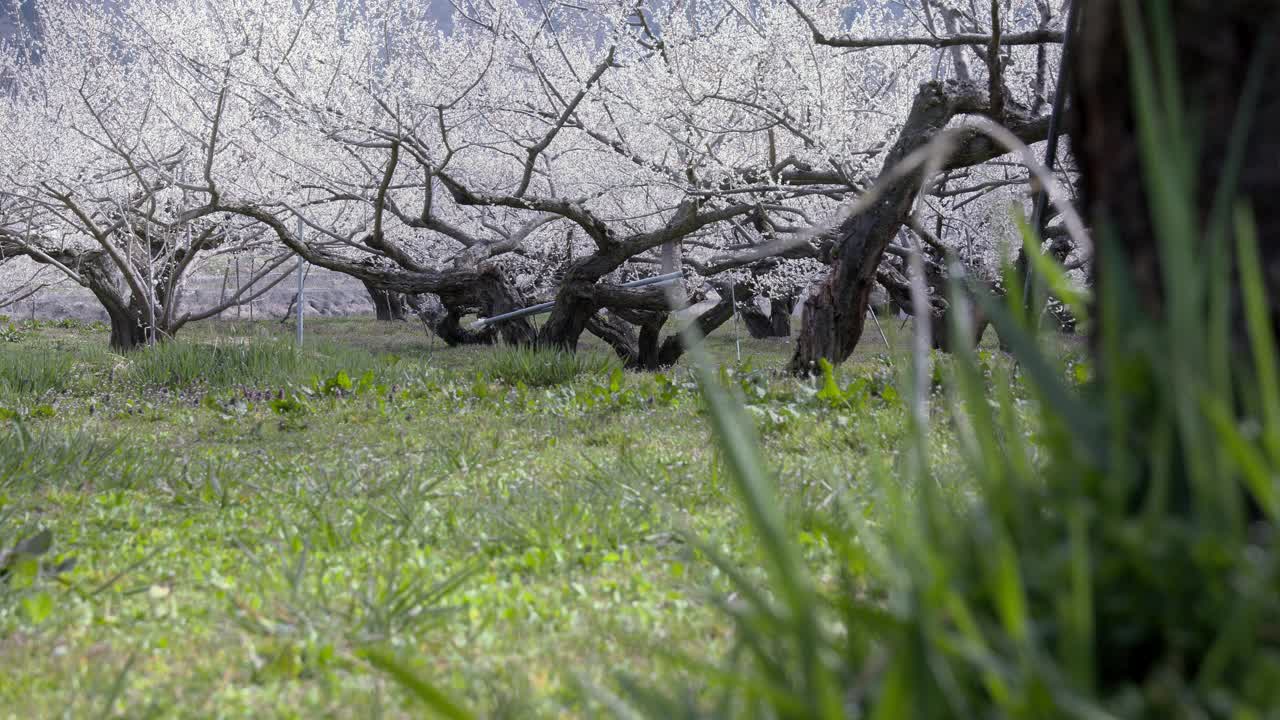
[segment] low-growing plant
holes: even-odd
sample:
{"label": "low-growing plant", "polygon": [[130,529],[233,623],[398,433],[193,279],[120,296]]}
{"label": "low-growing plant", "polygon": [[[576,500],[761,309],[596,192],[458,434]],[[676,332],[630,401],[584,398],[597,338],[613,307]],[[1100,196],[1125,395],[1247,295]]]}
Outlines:
{"label": "low-growing plant", "polygon": [[616,358],[596,352],[584,351],[573,353],[560,350],[516,346],[497,349],[482,365],[481,369],[485,376],[512,385],[522,384],[528,387],[542,387],[566,384],[583,375],[594,375],[607,376],[620,368]]}

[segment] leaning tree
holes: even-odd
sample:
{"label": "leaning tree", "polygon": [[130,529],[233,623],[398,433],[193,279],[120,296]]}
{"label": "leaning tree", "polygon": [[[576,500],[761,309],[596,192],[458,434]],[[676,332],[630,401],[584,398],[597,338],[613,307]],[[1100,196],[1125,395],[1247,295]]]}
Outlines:
{"label": "leaning tree", "polygon": [[[983,116],[1003,125],[1025,144],[1046,139],[1049,127],[1045,98],[1052,63],[1046,46],[1062,43],[1062,10],[1055,12],[1048,2],[972,4],[917,2],[907,19],[867,19],[842,31],[840,6],[805,5],[797,0],[788,0],[819,46],[832,53],[866,53],[907,47],[934,54],[938,77],[919,85],[903,118],[888,141],[874,185],[875,197],[856,212],[841,212],[822,235],[830,254],[830,270],[805,301],[802,324],[790,370],[802,374],[812,372],[819,358],[837,362],[847,359],[861,338],[870,295],[878,279],[884,256],[907,227],[917,233],[928,224],[919,222],[929,196],[948,192],[926,175],[930,170],[951,173],[995,161],[1009,150],[979,128],[965,125],[965,117]],[[950,142],[944,147],[934,142],[946,132]],[[997,178],[983,182],[1003,183],[1006,179]],[[936,148],[933,158],[922,156]]]}
{"label": "leaning tree", "polygon": [[180,300],[186,279],[213,255],[260,250],[260,236],[228,214],[191,215],[193,207],[207,206],[212,198],[201,196],[196,187],[220,164],[235,166],[245,150],[242,141],[254,114],[251,107],[231,102],[218,68],[207,68],[200,78],[177,78],[145,26],[140,33],[125,17],[78,3],[49,0],[41,5],[43,37],[37,44],[5,49],[17,58],[9,91],[0,101],[0,125],[9,144],[0,164],[0,256],[22,256],[55,270],[93,293],[111,320],[111,346],[123,350],[170,337],[188,322],[217,315],[227,308],[253,299],[271,287],[271,275],[289,256],[276,247],[249,281],[211,307],[185,311]]}

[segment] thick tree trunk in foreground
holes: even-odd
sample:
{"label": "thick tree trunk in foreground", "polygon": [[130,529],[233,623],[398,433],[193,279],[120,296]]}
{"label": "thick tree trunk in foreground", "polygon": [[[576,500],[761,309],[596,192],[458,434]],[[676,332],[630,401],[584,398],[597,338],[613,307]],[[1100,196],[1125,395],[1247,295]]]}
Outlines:
{"label": "thick tree trunk in foreground", "polygon": [[[721,292],[721,299],[716,305],[705,311],[691,322],[699,337],[704,337],[712,332],[727,322],[732,318],[734,309],[732,303],[727,294]],[[658,368],[674,365],[688,348],[683,342],[683,332],[676,332],[665,339],[658,350],[657,363]]]}
{"label": "thick tree trunk in foreground", "polygon": [[591,321],[597,310],[595,304],[578,296],[578,288],[566,283],[557,292],[556,303],[546,321],[539,330],[537,341],[538,345],[572,352],[576,351],[579,340]]}
{"label": "thick tree trunk in foreground", "polygon": [[[876,273],[885,250],[901,228],[919,191],[920,173],[913,172],[889,184],[873,207],[844,221],[836,230],[836,245],[832,270],[805,302],[800,332],[789,368],[793,374],[806,375],[816,373],[819,359],[840,363],[851,355],[863,332],[870,295],[876,281]],[[891,171],[905,158],[932,140],[957,113],[946,89],[941,83],[928,83],[920,87],[907,120],[884,163],[885,172]]]}
{"label": "thick tree trunk in foreground", "polygon": [[[818,372],[818,359],[826,359],[834,364],[842,362],[852,354],[863,333],[871,295],[876,283],[876,275],[885,250],[902,227],[919,190],[919,176],[914,173],[890,184],[880,201],[872,208],[847,220],[838,228],[839,238],[832,269],[827,276],[805,300],[800,329],[789,370],[796,375],[809,375]],[[929,141],[946,123],[942,116],[950,117],[950,113],[939,113],[935,116],[929,112],[937,99],[922,91],[912,114],[932,118],[931,125],[911,134],[912,142],[901,142],[885,163],[886,170]]]}
{"label": "thick tree trunk in foreground", "polygon": [[[82,261],[80,271],[88,289],[93,293],[107,313],[110,327],[110,347],[114,350],[126,352],[148,344],[148,313],[142,303],[137,302],[127,291],[123,293],[118,289],[116,272],[103,255],[96,254]],[[155,336],[157,341],[167,338],[171,333],[156,331]],[[158,321],[163,317],[162,311],[157,308],[154,313]]]}
{"label": "thick tree trunk in foreground", "polygon": [[[1199,129],[1198,212],[1202,223],[1223,177],[1226,157],[1247,77],[1269,35],[1269,54],[1261,70],[1261,93],[1252,118],[1239,184],[1238,198],[1249,201],[1256,218],[1259,244],[1275,330],[1280,332],[1280,80],[1280,2],[1267,0],[1176,0],[1169,3],[1172,12],[1178,73],[1190,125]],[[1152,226],[1145,189],[1150,184],[1133,182],[1144,175],[1137,138],[1121,0],[1078,0],[1084,2],[1077,66],[1072,147],[1080,165],[1086,210],[1096,228],[1111,231],[1096,233],[1101,241],[1111,239],[1126,256],[1138,298],[1149,312],[1158,313],[1162,305],[1159,240]],[[1239,294],[1233,300],[1233,322],[1238,344],[1246,342]],[[1146,2],[1134,4],[1147,18],[1146,33],[1151,38],[1151,9]],[[1095,272],[1102,270],[1103,263],[1095,263]]]}
{"label": "thick tree trunk in foreground", "polygon": [[[1246,142],[1236,198],[1253,206],[1273,330],[1280,330],[1280,144],[1280,4],[1272,0],[1170,0],[1172,37],[1154,38],[1152,21],[1155,2],[1129,3],[1141,17],[1148,48],[1165,42],[1174,50],[1183,108],[1162,108],[1161,112],[1179,112],[1195,130],[1199,156],[1193,159],[1196,186],[1191,190],[1201,250],[1209,258],[1211,240],[1203,230],[1224,174],[1228,148],[1233,139]],[[1077,0],[1083,2],[1080,45],[1074,49],[1076,88],[1073,98],[1072,146],[1082,175],[1084,207],[1101,250],[1094,266],[1095,287],[1101,287],[1113,251],[1125,265],[1124,287],[1130,288],[1144,316],[1131,323],[1164,323],[1166,300],[1181,290],[1164,286],[1161,270],[1162,244],[1147,196],[1158,180],[1145,172],[1135,112],[1123,0]],[[1125,435],[1128,446],[1135,448],[1122,472],[1142,483],[1134,488],[1129,504],[1134,513],[1145,512],[1148,504],[1158,502],[1174,511],[1190,511],[1197,495],[1181,465],[1147,458],[1177,458],[1185,454],[1179,435],[1136,423],[1108,431]],[[1147,677],[1167,675],[1174,666],[1194,675],[1197,666],[1215,653],[1208,644],[1198,646],[1195,628],[1174,648],[1163,634],[1137,629],[1109,637],[1099,656],[1098,678],[1122,680],[1126,688],[1141,687]],[[1138,367],[1128,365],[1120,378],[1101,375],[1098,381],[1132,407],[1142,408],[1161,401],[1170,390],[1147,373],[1149,360],[1137,354]],[[1232,365],[1247,374],[1250,356],[1239,285],[1231,286]],[[1236,115],[1250,70],[1261,73],[1260,98],[1253,111],[1251,130],[1245,138],[1236,138]],[[1098,606],[1098,627],[1120,627],[1128,610],[1104,602]],[[1244,494],[1246,511],[1253,522],[1264,518],[1250,494]],[[1148,493],[1145,483],[1159,477],[1164,485],[1158,493]],[[1261,46],[1271,50],[1266,65],[1255,67]],[[1120,327],[1117,352],[1125,352],[1128,334]],[[1101,333],[1095,331],[1093,350],[1103,349]],[[1186,147],[1171,147],[1159,152],[1185,152]],[[1152,354],[1174,351],[1168,347],[1145,351]],[[1104,296],[1102,302],[1128,302]],[[1195,342],[1203,338],[1177,338],[1182,342]],[[1235,244],[1229,235],[1220,241]]]}
{"label": "thick tree trunk in foreground", "polygon": [[[500,270],[494,267],[487,267],[480,271],[475,279],[471,292],[480,310],[488,317],[494,316],[523,308],[528,304],[523,295]],[[506,343],[516,345],[529,345],[535,342],[537,333],[528,317],[499,322],[495,327]],[[446,304],[450,298],[445,297]]]}
{"label": "thick tree trunk in foreground", "polygon": [[628,369],[643,369],[641,358],[640,344],[632,325],[613,313],[596,313],[587,320],[587,330],[607,343]]}

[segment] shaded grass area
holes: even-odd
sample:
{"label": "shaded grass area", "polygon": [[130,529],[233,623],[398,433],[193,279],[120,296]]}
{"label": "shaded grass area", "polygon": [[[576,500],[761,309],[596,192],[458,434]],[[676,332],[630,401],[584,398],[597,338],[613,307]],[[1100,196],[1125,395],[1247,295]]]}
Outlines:
{"label": "shaded grass area", "polygon": [[[42,526],[54,532],[49,562],[74,556],[76,569],[57,577],[18,577],[0,592],[0,715],[35,718],[56,707],[71,715],[410,716],[419,710],[364,659],[364,649],[383,646],[418,660],[418,670],[488,716],[532,717],[593,714],[579,683],[609,684],[614,670],[659,681],[680,668],[658,660],[656,648],[717,659],[728,645],[729,628],[708,597],[729,586],[681,537],[691,531],[752,566],[754,543],[735,509],[695,386],[683,367],[658,375],[620,374],[612,363],[589,363],[547,388],[499,376],[506,358],[493,348],[444,348],[413,325],[348,319],[310,322],[307,345],[298,352],[283,339],[289,329],[270,323],[201,325],[167,346],[124,357],[107,352],[99,328],[34,327],[0,350],[0,538],[6,547]],[[731,333],[708,341],[724,382],[743,388],[760,428],[797,538],[834,497],[874,519],[876,496],[863,480],[894,458],[905,424],[886,361],[870,350],[840,372],[835,394],[778,375],[790,347],[779,341],[744,341],[742,365]],[[813,542],[806,555],[819,568],[830,551]]]}

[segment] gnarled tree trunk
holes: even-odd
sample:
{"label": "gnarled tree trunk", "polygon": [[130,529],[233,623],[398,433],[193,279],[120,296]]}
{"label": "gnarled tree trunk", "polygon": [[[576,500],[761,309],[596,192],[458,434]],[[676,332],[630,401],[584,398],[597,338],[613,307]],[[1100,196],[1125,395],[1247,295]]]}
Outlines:
{"label": "gnarled tree trunk", "polygon": [[[527,304],[523,295],[499,268],[489,265],[483,267],[477,274],[472,283],[469,294],[477,309],[485,313],[486,318],[523,308]],[[502,321],[494,326],[506,343],[516,345],[529,345],[535,342],[537,334],[528,317]],[[451,298],[441,295],[447,304]]]}
{"label": "gnarled tree trunk", "polygon": [[[874,206],[848,218],[832,231],[835,237],[831,270],[806,300],[799,335],[789,369],[793,374],[806,375],[816,372],[818,360],[824,358],[835,364],[849,358],[862,335],[870,295],[875,283],[877,269],[885,251],[907,219],[920,187],[922,173],[916,170],[887,182]],[[970,84],[930,82],[921,86],[908,117],[884,162],[882,182],[903,160],[933,140],[957,115],[989,112],[989,102],[985,91]],[[1004,154],[1004,150],[982,134],[972,130],[959,138],[951,155],[942,163],[941,170],[975,165]],[[1032,118],[1007,104],[1002,112],[1006,126],[1025,143],[1041,140],[1048,134],[1048,117]]]}
{"label": "gnarled tree trunk", "polygon": [[[117,273],[105,255],[96,254],[83,259],[80,272],[86,286],[94,295],[108,314],[110,329],[110,348],[120,351],[130,351],[147,344],[151,334],[158,341],[167,338],[170,333],[157,331],[153,333],[148,332],[148,314],[143,304],[128,291],[121,292],[117,283]],[[164,316],[158,308],[154,313],[158,321]]]}
{"label": "gnarled tree trunk", "polygon": [[556,293],[555,304],[547,320],[540,329],[537,338],[537,343],[542,346],[569,351],[576,351],[579,340],[591,321],[597,310],[597,305],[588,297],[587,292],[589,283],[566,278]]}
{"label": "gnarled tree trunk", "polygon": [[[133,350],[148,344],[148,330],[146,322],[139,309],[126,306],[121,308],[104,304],[108,314],[110,329],[110,347],[115,350],[125,352]],[[157,332],[156,339],[161,340],[164,336]]]}
{"label": "gnarled tree trunk", "polygon": [[[388,288],[392,293],[401,296],[430,330],[450,345],[493,344],[499,336],[509,344],[531,344],[536,337],[536,332],[527,317],[502,321],[475,331],[462,327],[462,316],[474,312],[488,318],[525,307],[526,302],[523,296],[498,268],[487,266],[473,271],[461,271],[445,274],[442,282],[431,283],[431,294],[423,293],[421,288],[415,287],[415,292],[400,293]],[[388,284],[377,279],[372,282],[361,279],[376,288]]]}
{"label": "gnarled tree trunk", "polygon": [[463,327],[461,323],[462,312],[445,306],[436,295],[406,295],[406,301],[430,332],[441,338],[449,346],[492,344],[496,342],[498,334],[496,328],[490,327],[477,331],[472,331]]}
{"label": "gnarled tree trunk", "polygon": [[[836,230],[835,266],[805,302],[800,332],[790,366],[793,373],[802,375],[816,373],[818,360],[824,358],[833,363],[842,362],[851,355],[862,335],[870,294],[875,284],[876,272],[886,248],[898,234],[920,189],[921,173],[913,172],[889,184],[873,207],[844,221]],[[890,172],[905,158],[932,140],[957,112],[946,88],[941,83],[925,83],[918,92],[909,115],[884,163],[884,172]]]}
{"label": "gnarled tree trunk", "polygon": [[[952,331],[953,313],[957,312],[957,305],[935,293],[930,296],[930,312],[928,320],[930,324],[932,348],[944,352],[951,352],[957,349]],[[882,270],[878,275],[878,281],[886,289],[889,301],[909,314],[913,312],[909,283],[895,270]],[[990,323],[986,315],[976,303],[971,301],[968,305],[969,316],[967,321],[973,335],[961,339],[969,349],[976,348]],[[941,282],[941,277],[931,277],[931,281],[935,283]]]}
{"label": "gnarled tree trunk", "polygon": [[[605,313],[596,313],[587,320],[586,329],[609,344],[629,369],[653,371],[674,365],[688,349],[685,342],[683,328],[662,339],[661,330],[670,316],[667,312],[619,309]],[[732,295],[727,287],[719,287],[719,302],[690,322],[698,337],[706,336],[727,322],[733,315]]]}
{"label": "gnarled tree trunk", "polygon": [[747,307],[739,313],[750,336],[757,339],[790,337],[791,331],[790,314],[794,310],[795,298],[771,298],[767,297],[762,299],[770,305],[768,315],[756,307],[754,302],[747,303]]}
{"label": "gnarled tree trunk", "polygon": [[367,282],[362,281],[365,288],[374,306],[376,319],[380,321],[402,321],[407,319],[407,308],[406,299],[403,294],[381,289]]}

